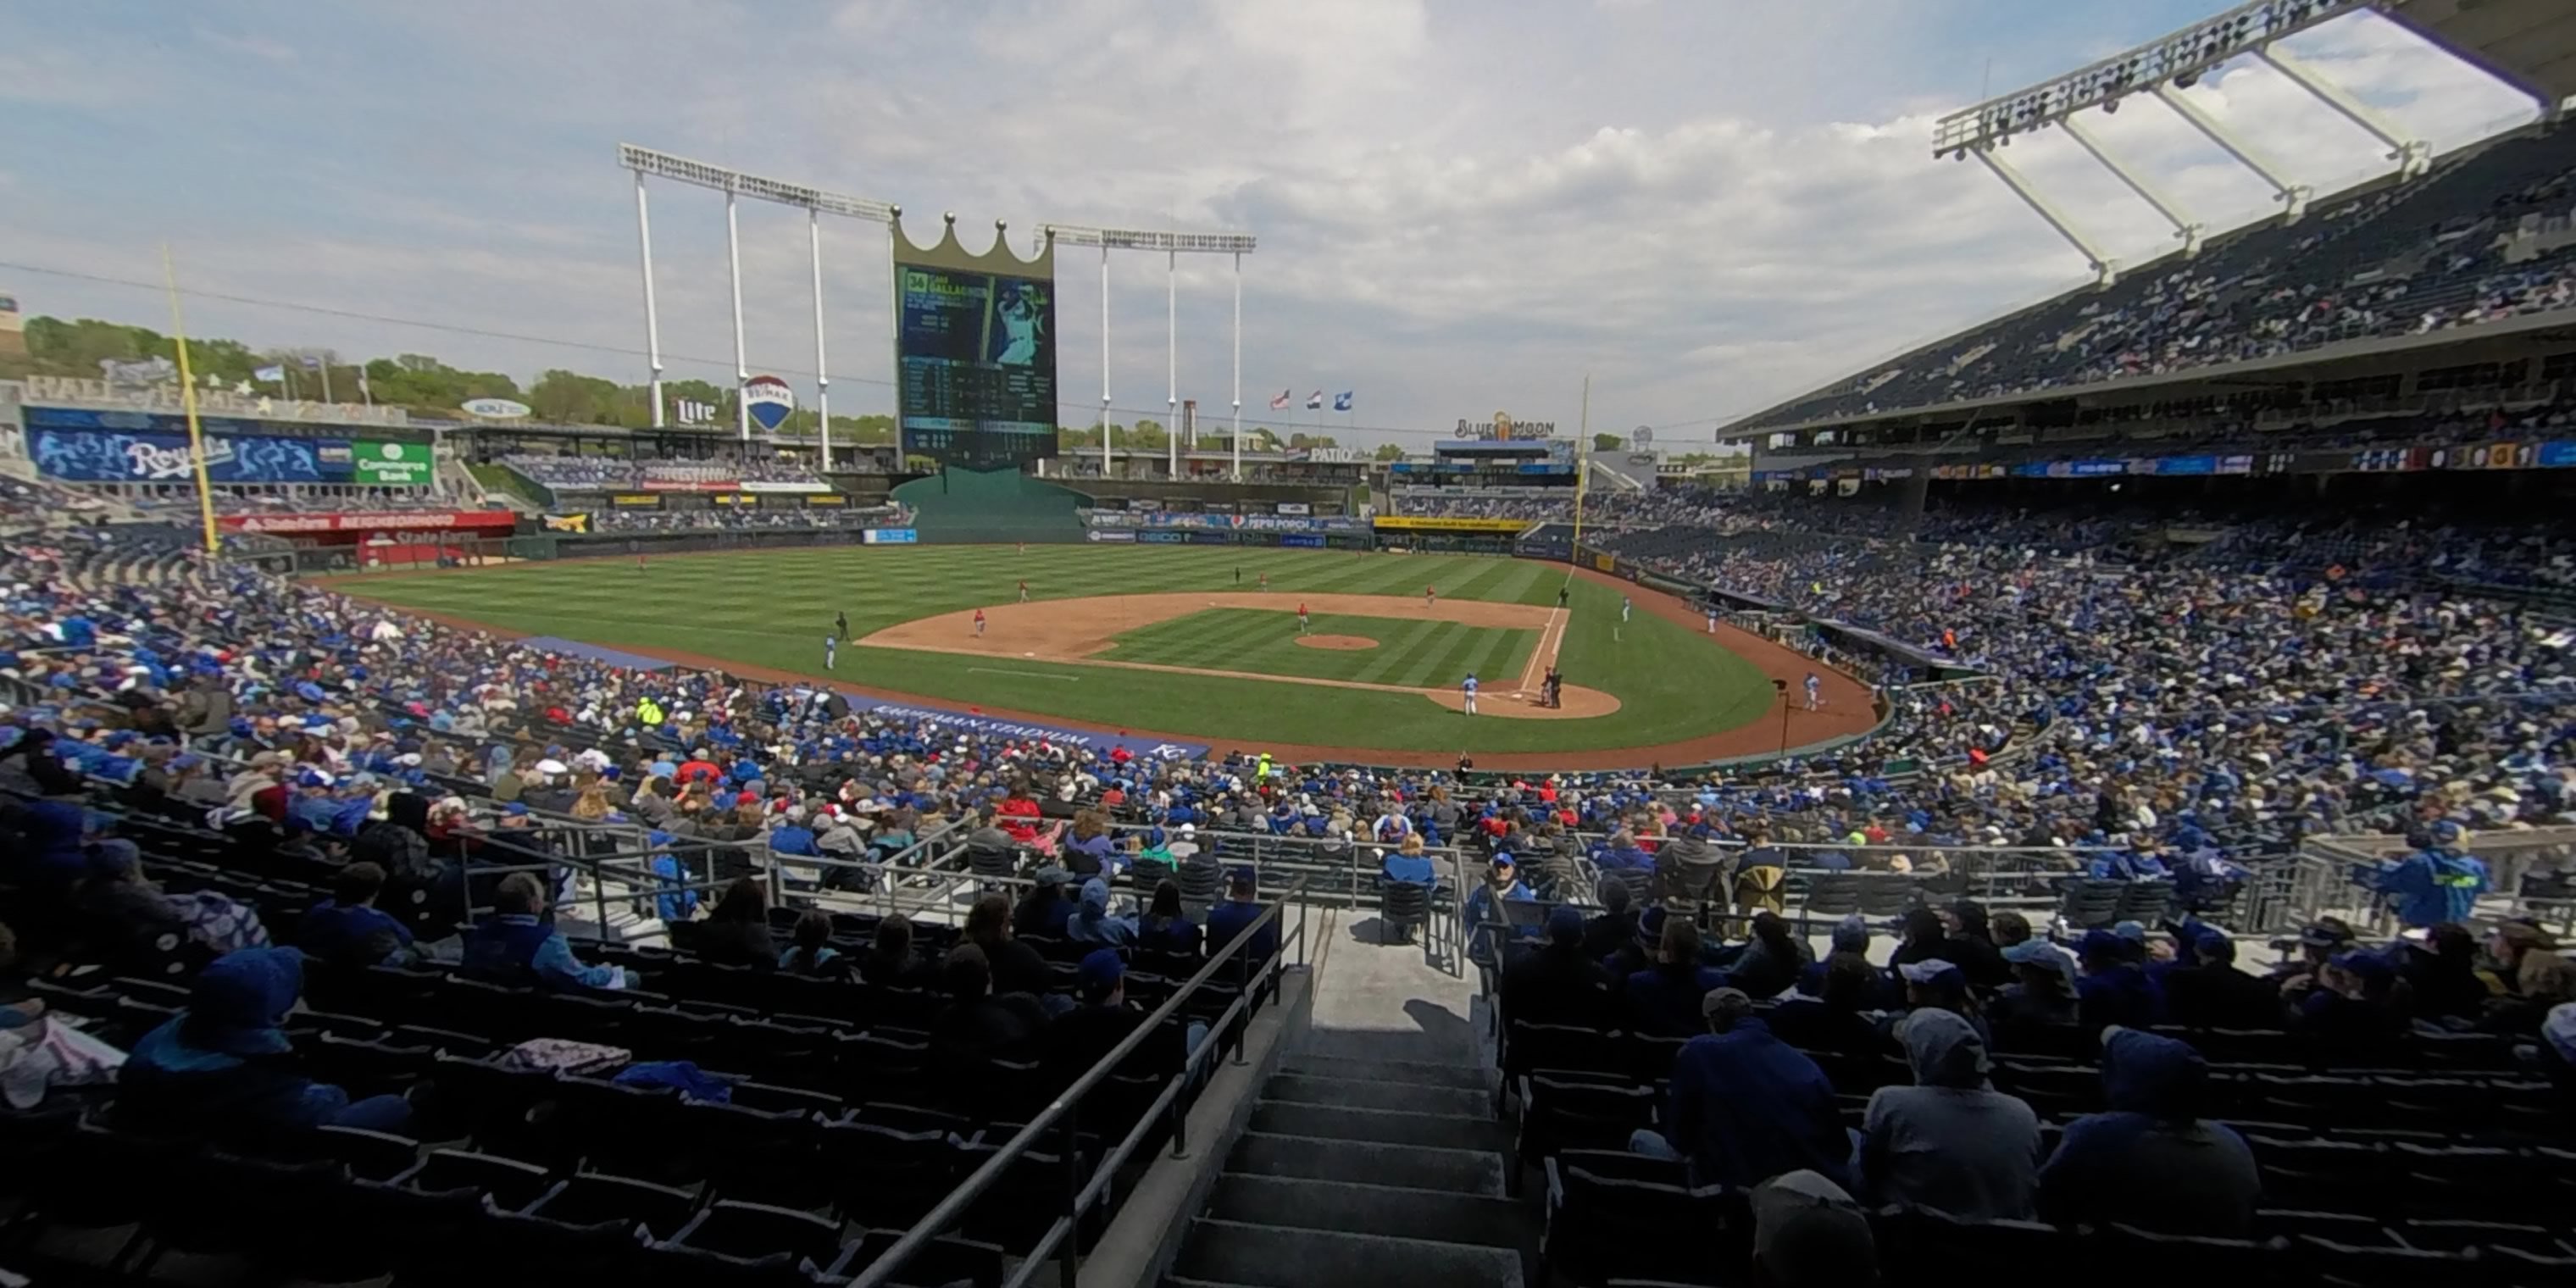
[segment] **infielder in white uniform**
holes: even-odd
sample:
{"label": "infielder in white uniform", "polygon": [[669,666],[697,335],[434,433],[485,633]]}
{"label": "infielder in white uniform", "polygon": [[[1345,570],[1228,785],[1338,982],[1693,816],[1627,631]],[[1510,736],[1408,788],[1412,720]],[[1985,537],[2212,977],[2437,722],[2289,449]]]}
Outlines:
{"label": "infielder in white uniform", "polygon": [[1477,713],[1477,698],[1479,683],[1475,675],[1471,672],[1465,678],[1462,684],[1463,708],[1464,713],[1471,716]]}

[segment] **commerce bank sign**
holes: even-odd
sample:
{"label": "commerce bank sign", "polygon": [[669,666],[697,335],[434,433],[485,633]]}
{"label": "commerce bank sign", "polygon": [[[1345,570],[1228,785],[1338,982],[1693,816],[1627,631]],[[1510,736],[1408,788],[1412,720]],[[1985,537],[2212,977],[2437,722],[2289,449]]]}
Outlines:
{"label": "commerce bank sign", "polygon": [[1505,412],[1495,412],[1490,421],[1460,419],[1456,422],[1455,437],[1464,440],[1495,440],[1536,439],[1552,437],[1556,429],[1554,422],[1516,421]]}

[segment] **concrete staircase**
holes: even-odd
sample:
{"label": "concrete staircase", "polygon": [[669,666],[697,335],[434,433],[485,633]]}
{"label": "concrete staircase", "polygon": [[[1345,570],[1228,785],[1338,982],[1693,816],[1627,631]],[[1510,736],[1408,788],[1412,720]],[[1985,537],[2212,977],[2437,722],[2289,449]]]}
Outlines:
{"label": "concrete staircase", "polygon": [[1425,1062],[1394,1057],[1419,1051],[1396,1034],[1315,1032],[1266,1084],[1201,1216],[1194,1220],[1165,1288],[1414,1288],[1453,1284],[1519,1288],[1534,1260],[1539,1224],[1529,1207],[1504,1197],[1509,1138],[1493,1116],[1488,1072],[1472,1063]]}

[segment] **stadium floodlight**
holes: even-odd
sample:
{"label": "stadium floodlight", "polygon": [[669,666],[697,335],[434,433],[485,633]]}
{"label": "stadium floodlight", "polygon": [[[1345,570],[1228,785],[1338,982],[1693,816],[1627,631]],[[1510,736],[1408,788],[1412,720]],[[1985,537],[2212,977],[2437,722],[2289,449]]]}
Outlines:
{"label": "stadium floodlight", "polygon": [[639,226],[650,373],[651,425],[664,427],[661,354],[652,261],[646,177],[652,176],[719,191],[725,195],[732,322],[737,372],[736,401],[739,438],[747,445],[750,435],[749,406],[741,391],[750,378],[742,313],[737,198],[746,197],[804,209],[808,215],[816,348],[818,441],[822,468],[828,472],[832,464],[819,217],[827,214],[885,225],[890,240],[898,234],[900,206],[764,177],[629,144],[618,145],[618,164],[634,175]]}
{"label": "stadium floodlight", "polygon": [[1933,128],[1934,157],[1977,158],[2089,260],[2101,285],[2116,280],[2116,269],[2091,239],[1995,152],[2015,136],[2057,126],[2175,228],[2186,256],[2197,254],[2205,226],[2121,160],[2078,119],[2088,107],[2114,113],[2130,95],[2147,95],[2164,104],[2233,159],[2271,186],[2288,222],[2302,217],[2312,191],[2183,94],[2206,72],[2235,57],[2254,56],[2388,146],[2401,180],[2421,175],[2429,165],[2430,148],[2423,140],[2403,137],[2388,122],[2313,69],[2276,47],[2276,41],[2347,14],[2387,6],[2393,0],[2253,0],[2160,38],[2028,88],[2009,93],[1944,116]]}
{"label": "stadium floodlight", "polygon": [[1241,402],[1241,326],[1242,256],[1256,249],[1256,237],[1243,234],[1208,234],[1147,230],[1102,228],[1049,223],[1041,226],[1041,235],[1064,245],[1097,246],[1101,251],[1101,352],[1102,386],[1100,419],[1103,473],[1108,476],[1114,466],[1108,424],[1112,398],[1109,381],[1110,347],[1109,263],[1111,250],[1163,251],[1167,258],[1167,471],[1174,480],[1180,477],[1181,432],[1177,386],[1177,256],[1181,253],[1230,255],[1233,263],[1233,312],[1232,477],[1239,482],[1242,476]]}

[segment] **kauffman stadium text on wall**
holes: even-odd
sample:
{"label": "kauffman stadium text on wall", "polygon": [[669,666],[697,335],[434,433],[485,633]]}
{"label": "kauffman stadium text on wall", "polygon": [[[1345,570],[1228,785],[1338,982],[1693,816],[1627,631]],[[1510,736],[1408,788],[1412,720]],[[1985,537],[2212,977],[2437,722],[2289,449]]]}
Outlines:
{"label": "kauffman stadium text on wall", "polygon": [[913,247],[898,229],[894,254],[898,398],[902,451],[972,468],[1014,467],[1054,454],[1056,444],[1054,322],[1051,240],[1032,262],[1016,259],[997,227],[993,247],[977,256],[959,245],[951,218],[937,246]]}

